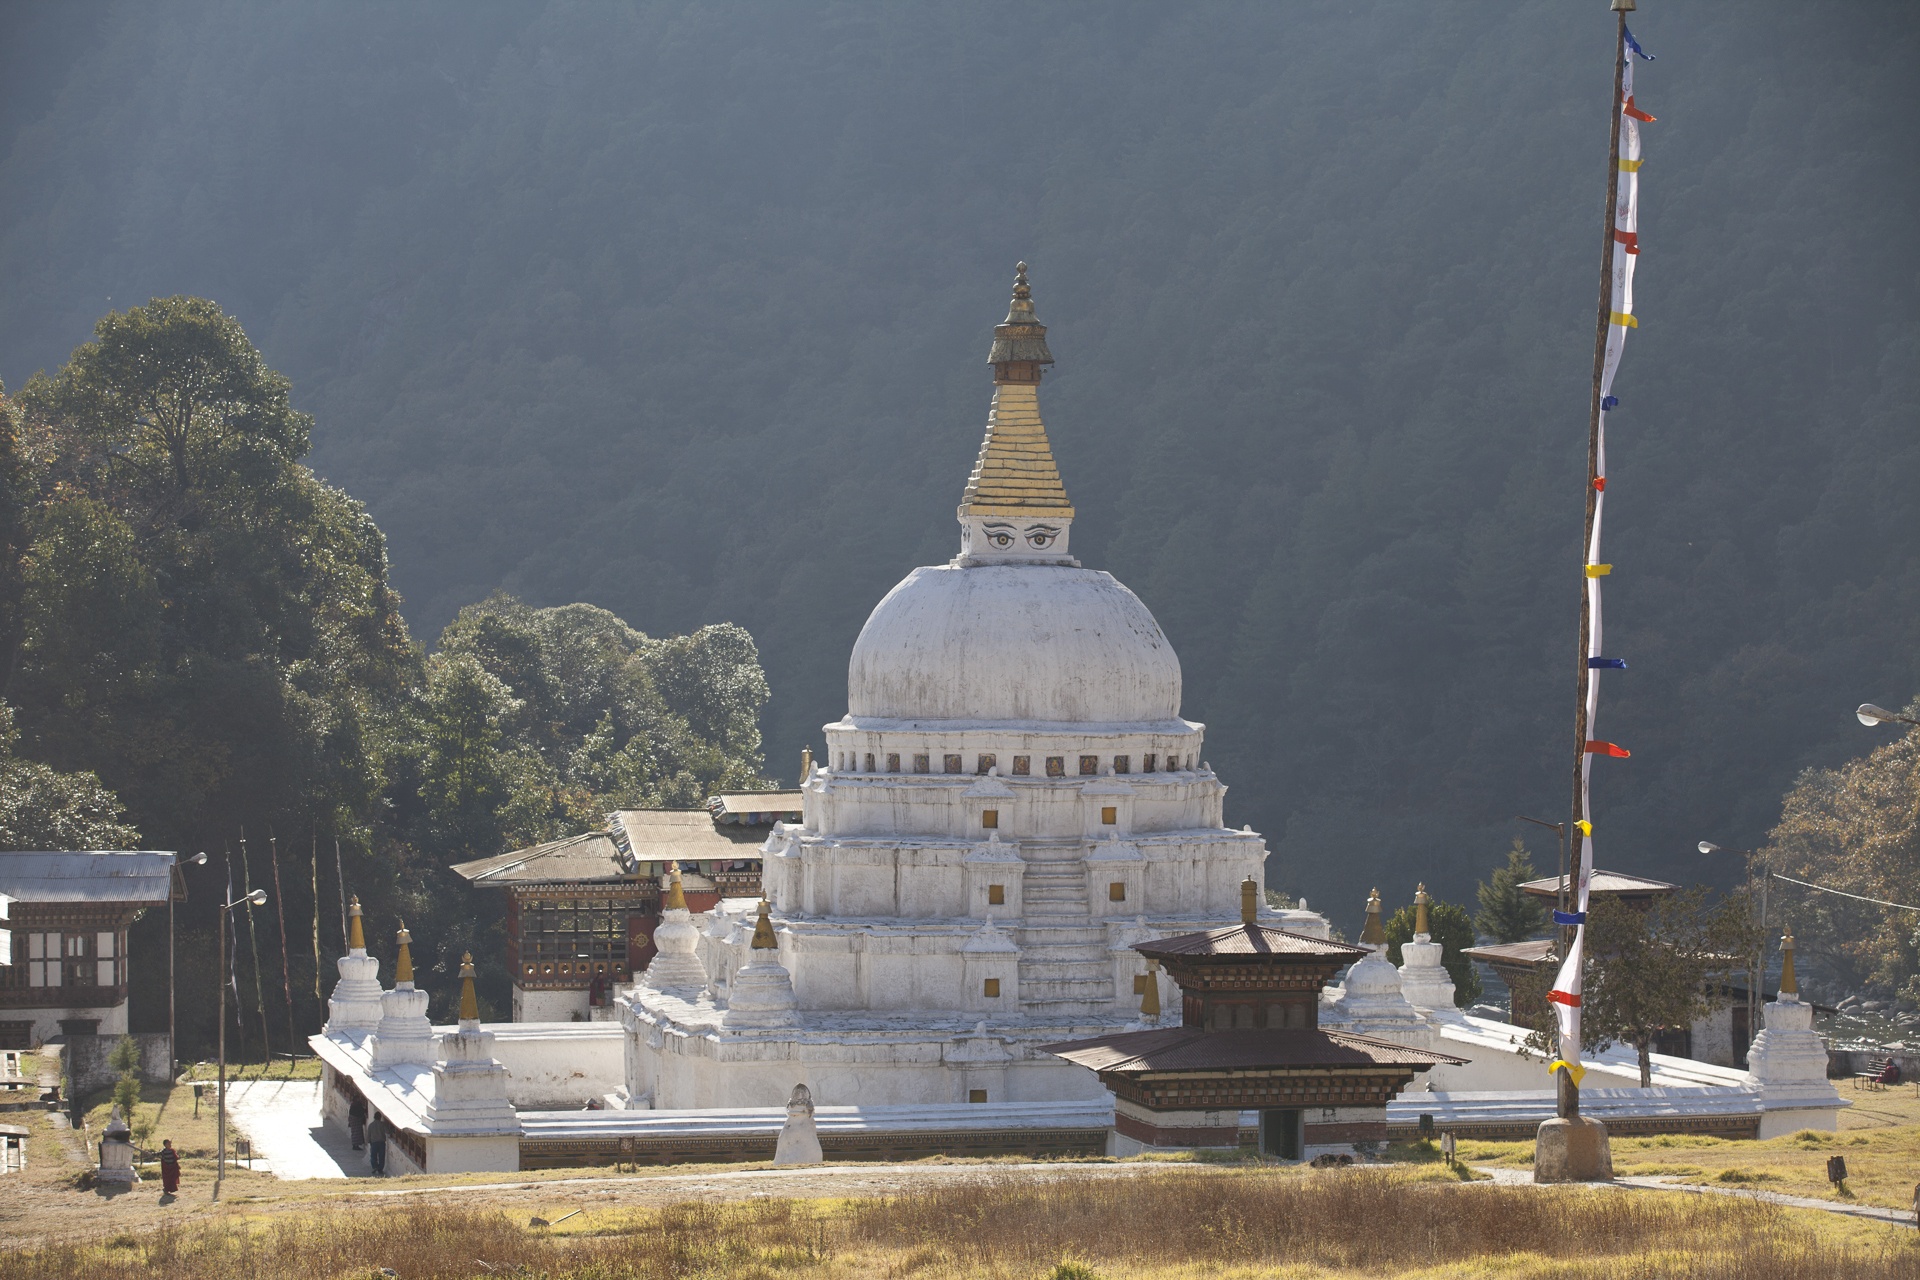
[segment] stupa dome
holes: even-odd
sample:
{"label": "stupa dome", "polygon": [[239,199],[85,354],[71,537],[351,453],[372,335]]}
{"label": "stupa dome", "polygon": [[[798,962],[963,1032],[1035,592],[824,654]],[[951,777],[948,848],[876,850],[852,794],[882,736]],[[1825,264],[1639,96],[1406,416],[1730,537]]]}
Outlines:
{"label": "stupa dome", "polygon": [[1147,607],[1111,574],[1064,565],[1028,564],[954,564],[915,569],[875,607],[853,648],[849,671],[849,711],[857,719],[1122,723],[1165,722],[1179,717],[1182,672],[1175,652]]}

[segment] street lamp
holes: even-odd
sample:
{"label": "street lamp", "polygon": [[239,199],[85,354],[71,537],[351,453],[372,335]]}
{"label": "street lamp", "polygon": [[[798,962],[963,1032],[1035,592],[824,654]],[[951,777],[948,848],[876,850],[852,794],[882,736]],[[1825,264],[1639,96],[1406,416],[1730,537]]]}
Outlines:
{"label": "street lamp", "polygon": [[[170,1086],[178,1073],[178,1063],[175,1012],[175,902],[185,898],[185,882],[177,861],[170,872],[174,879],[169,896],[169,1028]],[[204,865],[207,861],[207,853],[201,851],[184,860],[189,865]]]}
{"label": "street lamp", "polygon": [[1886,710],[1873,704],[1867,703],[1858,707],[1856,713],[1857,718],[1862,724],[1870,727],[1882,723],[1903,723],[1909,725],[1920,726],[1920,720]]}
{"label": "street lamp", "polygon": [[[1763,862],[1761,867],[1760,934],[1750,975],[1748,1043],[1757,1035],[1764,982],[1766,934],[1771,871]],[[1700,841],[1697,846],[1699,853],[1708,856],[1725,854],[1753,859],[1758,856],[1756,851],[1724,848],[1710,841]]]}
{"label": "street lamp", "polygon": [[[1551,822],[1522,815],[1515,815],[1515,819],[1555,831],[1560,843],[1560,871],[1557,900],[1560,912],[1568,912],[1569,874],[1570,849],[1568,845],[1566,824],[1562,822]],[[1563,936],[1562,941],[1564,947],[1565,940]]]}
{"label": "street lamp", "polygon": [[227,927],[232,910],[243,905],[263,905],[267,898],[265,889],[256,889],[239,899],[226,901],[219,914],[220,995],[219,1012],[217,1118],[218,1140],[218,1159],[212,1199],[218,1200],[224,1175],[226,1151],[226,1113],[225,1100],[226,1088],[225,1023],[227,976],[231,971],[227,961]]}

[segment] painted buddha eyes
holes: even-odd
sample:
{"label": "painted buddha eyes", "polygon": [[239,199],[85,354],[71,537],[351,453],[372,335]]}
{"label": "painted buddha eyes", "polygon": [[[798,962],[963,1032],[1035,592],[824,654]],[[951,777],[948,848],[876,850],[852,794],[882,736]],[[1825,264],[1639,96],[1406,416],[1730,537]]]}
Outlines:
{"label": "painted buddha eyes", "polygon": [[1002,549],[1011,548],[1021,537],[1030,546],[1036,549],[1045,549],[1058,539],[1061,531],[1059,526],[1038,525],[1027,528],[1022,533],[1013,526],[1002,524],[990,524],[983,527],[983,535],[993,547]]}

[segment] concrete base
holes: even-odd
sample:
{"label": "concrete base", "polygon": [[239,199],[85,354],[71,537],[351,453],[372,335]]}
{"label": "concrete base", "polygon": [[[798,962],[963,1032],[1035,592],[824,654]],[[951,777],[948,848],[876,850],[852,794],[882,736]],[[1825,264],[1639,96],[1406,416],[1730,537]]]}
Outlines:
{"label": "concrete base", "polygon": [[1537,1133],[1533,1181],[1540,1183],[1611,1181],[1613,1177],[1610,1149],[1606,1128],[1600,1121],[1583,1116],[1572,1120],[1556,1118],[1542,1122]]}

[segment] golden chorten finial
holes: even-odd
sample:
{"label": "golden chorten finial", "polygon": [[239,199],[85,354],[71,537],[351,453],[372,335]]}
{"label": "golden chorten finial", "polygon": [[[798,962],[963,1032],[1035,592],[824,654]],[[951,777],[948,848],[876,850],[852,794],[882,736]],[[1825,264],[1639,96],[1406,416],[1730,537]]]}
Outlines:
{"label": "golden chorten finial", "polygon": [[997,328],[988,362],[993,366],[996,389],[985,436],[958,510],[961,519],[969,516],[1071,520],[1074,514],[1055,462],[1038,407],[1037,390],[1043,365],[1054,363],[1045,341],[1046,328],[1035,317],[1024,262],[1019,266],[1008,316]]}
{"label": "golden chorten finial", "polygon": [[801,758],[800,781],[803,786],[813,772],[813,756],[810,747],[803,747]]}
{"label": "golden chorten finial", "polygon": [[474,984],[474,967],[470,951],[463,954],[460,970],[461,990],[458,1014],[462,1022],[478,1022],[479,1015]]}
{"label": "golden chorten finial", "polygon": [[1243,924],[1252,925],[1257,921],[1259,893],[1259,886],[1254,878],[1250,875],[1241,883],[1241,916]]}
{"label": "golden chorten finial", "polygon": [[350,924],[349,933],[349,951],[363,952],[366,948],[362,920],[362,909],[358,898],[355,894],[350,900],[349,907]]}
{"label": "golden chorten finial", "polygon": [[1149,959],[1143,989],[1140,1010],[1144,1019],[1157,1019],[1161,1012],[1157,976],[1157,963]]}
{"label": "golden chorten finial", "polygon": [[1365,945],[1384,945],[1386,941],[1381,921],[1381,900],[1377,887],[1371,891],[1366,908],[1366,921],[1360,940]]}
{"label": "golden chorten finial", "polygon": [[1783,966],[1777,994],[1782,997],[1793,996],[1797,999],[1798,994],[1794,960],[1794,938],[1789,928],[1784,934],[1781,943]]}
{"label": "golden chorten finial", "polygon": [[759,950],[777,950],[777,940],[770,919],[770,905],[764,897],[759,903],[756,923],[750,947]]}
{"label": "golden chorten finial", "polygon": [[1423,883],[1419,883],[1414,900],[1416,908],[1415,935],[1430,935],[1429,918],[1429,909],[1430,899]]}
{"label": "golden chorten finial", "polygon": [[410,948],[411,935],[402,921],[396,933],[397,956],[395,971],[396,985],[412,985],[414,977]]}
{"label": "golden chorten finial", "polygon": [[680,869],[677,862],[669,863],[670,882],[662,903],[663,910],[679,909],[684,911],[687,907],[683,890]]}

